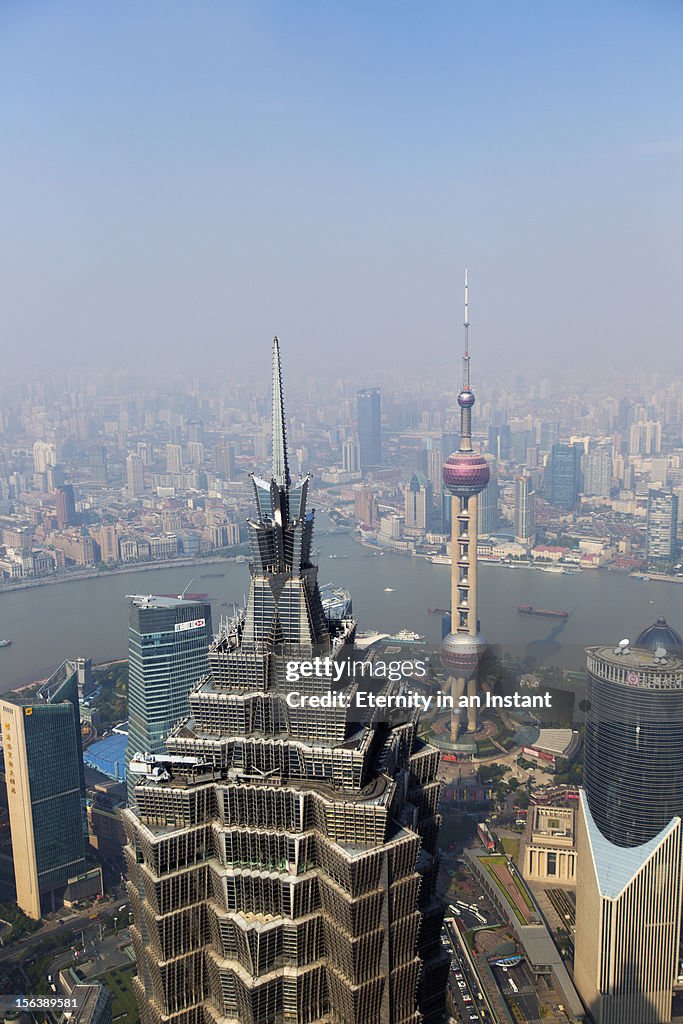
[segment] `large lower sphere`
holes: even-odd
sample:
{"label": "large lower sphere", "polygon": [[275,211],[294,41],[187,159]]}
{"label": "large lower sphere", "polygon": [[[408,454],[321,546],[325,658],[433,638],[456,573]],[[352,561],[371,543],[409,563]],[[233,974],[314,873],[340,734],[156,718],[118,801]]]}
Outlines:
{"label": "large lower sphere", "polygon": [[441,648],[441,659],[444,670],[456,678],[468,679],[475,674],[488,646],[481,634],[474,636],[468,634],[450,633],[443,640]]}
{"label": "large lower sphere", "polygon": [[488,484],[490,477],[490,468],[488,462],[482,454],[473,452],[453,452],[443,464],[443,483],[447,490],[453,495],[461,497],[473,496],[482,491]]}

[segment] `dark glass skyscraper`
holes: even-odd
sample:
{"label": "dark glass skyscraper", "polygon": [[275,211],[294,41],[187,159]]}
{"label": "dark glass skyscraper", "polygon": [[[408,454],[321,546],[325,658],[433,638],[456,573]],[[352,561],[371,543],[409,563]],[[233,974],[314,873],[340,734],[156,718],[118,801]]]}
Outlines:
{"label": "dark glass skyscraper", "polygon": [[188,714],[190,690],[198,678],[206,671],[208,646],[212,636],[211,607],[208,603],[177,598],[147,595],[129,596],[129,719],[128,762],[136,752],[160,753],[164,748],[164,743],[171,729]]}
{"label": "dark glass skyscraper", "polygon": [[584,779],[577,819],[577,878],[574,979],[595,1024],[666,1024],[671,1020],[673,991],[679,974],[681,919],[681,830],[683,814],[683,666],[680,637],[661,618],[630,645],[626,640],[614,647],[589,647]]}
{"label": "dark glass skyscraper", "polygon": [[[652,839],[676,815],[683,816],[683,663],[680,659],[683,646],[680,636],[661,619],[640,635],[627,653],[614,653],[618,649],[594,647],[588,649],[588,676],[585,742],[584,785],[592,816],[604,837],[617,846],[633,847]],[[665,662],[655,661],[656,650],[666,650]]]}
{"label": "dark glass skyscraper", "polygon": [[78,672],[76,663],[65,662],[36,693],[7,693],[0,701],[5,774],[7,785],[17,901],[27,915],[37,919],[53,905],[54,895],[59,896],[71,879],[85,871],[85,795],[78,697]]}
{"label": "dark glass skyscraper", "polygon": [[559,509],[570,510],[576,507],[580,486],[580,448],[572,444],[557,443],[552,446],[548,464],[548,470],[550,477],[548,492],[550,504]]}
{"label": "dark glass skyscraper", "polygon": [[369,468],[381,465],[382,460],[381,451],[381,406],[380,389],[376,387],[360,389],[357,394],[357,415],[361,470],[365,471]]}
{"label": "dark glass skyscraper", "polygon": [[[411,1024],[442,1020],[448,961],[439,942],[443,908],[436,898],[439,752],[418,738],[416,713],[405,709],[385,715],[353,709],[351,668],[356,624],[346,605],[339,618],[323,608],[312,552],[313,512],[307,508],[309,477],[291,482],[288,463],[278,343],[275,339],[273,373],[273,458],[271,480],[252,477],[255,507],[249,528],[252,556],[249,596],[243,617],[209,647],[209,671],[198,680],[190,697],[190,717],[168,737],[168,755],[132,763],[141,780],[135,789],[136,812],[126,810],[128,884],[134,920],[132,931],[138,965],[137,990],[142,1024]],[[323,696],[333,689],[351,706],[301,707],[287,695]],[[310,671],[317,656],[345,669],[336,689],[319,664]]]}

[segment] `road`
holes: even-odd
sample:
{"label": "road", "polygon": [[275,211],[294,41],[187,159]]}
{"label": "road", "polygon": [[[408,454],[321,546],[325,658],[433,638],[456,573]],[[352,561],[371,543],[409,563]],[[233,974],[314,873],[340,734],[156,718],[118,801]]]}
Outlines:
{"label": "road", "polygon": [[6,946],[0,950],[0,963],[20,958],[24,959],[27,952],[37,947],[47,939],[60,935],[70,935],[85,929],[89,930],[93,929],[99,933],[99,925],[96,920],[91,921],[91,915],[96,912],[100,918],[126,903],[125,897],[118,895],[110,900],[100,901],[96,909],[92,907],[84,909],[75,913],[70,913],[65,910],[61,925],[58,920],[46,922],[37,932],[16,941],[12,941]]}

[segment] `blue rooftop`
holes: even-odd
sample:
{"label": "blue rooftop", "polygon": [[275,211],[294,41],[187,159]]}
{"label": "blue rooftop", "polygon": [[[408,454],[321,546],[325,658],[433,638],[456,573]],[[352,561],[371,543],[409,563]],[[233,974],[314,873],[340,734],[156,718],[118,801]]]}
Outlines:
{"label": "blue rooftop", "polygon": [[83,758],[85,764],[99,771],[108,777],[119,782],[125,782],[126,762],[126,751],[129,737],[125,734],[115,734],[92,744],[84,751]]}

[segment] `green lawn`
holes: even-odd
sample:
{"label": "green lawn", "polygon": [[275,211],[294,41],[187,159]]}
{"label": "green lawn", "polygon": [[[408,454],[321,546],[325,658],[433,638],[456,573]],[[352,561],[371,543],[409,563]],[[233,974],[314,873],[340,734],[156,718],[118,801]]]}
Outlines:
{"label": "green lawn", "polygon": [[123,966],[101,975],[94,979],[103,983],[111,993],[113,1001],[112,1014],[114,1022],[119,1018],[118,1024],[139,1024],[139,1014],[137,1004],[132,985],[132,980],[136,973],[136,964],[132,963],[129,965]]}

